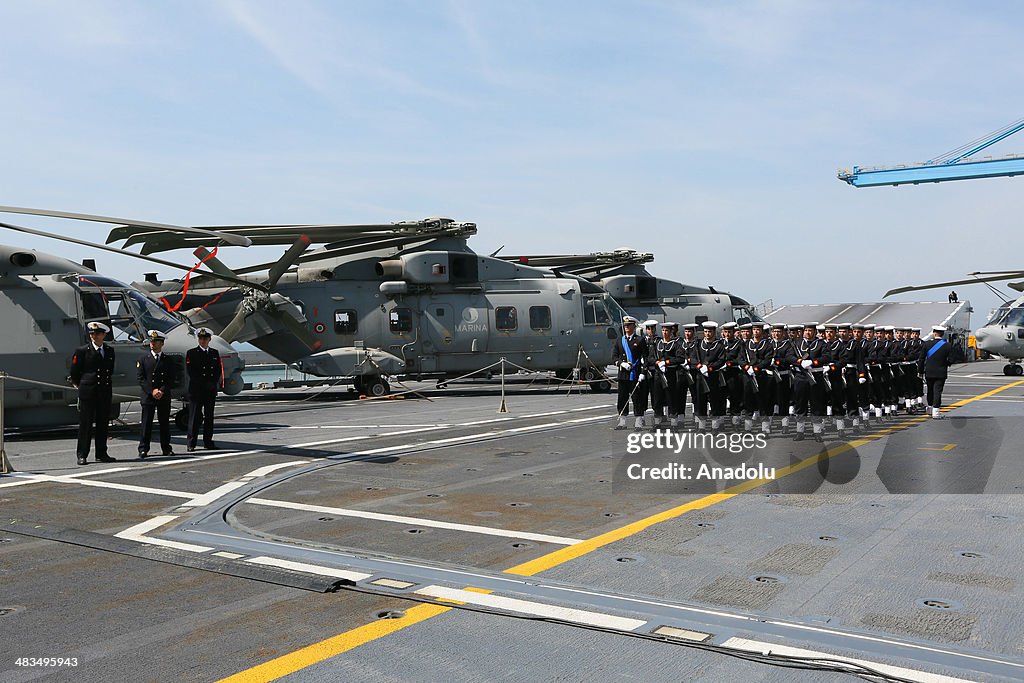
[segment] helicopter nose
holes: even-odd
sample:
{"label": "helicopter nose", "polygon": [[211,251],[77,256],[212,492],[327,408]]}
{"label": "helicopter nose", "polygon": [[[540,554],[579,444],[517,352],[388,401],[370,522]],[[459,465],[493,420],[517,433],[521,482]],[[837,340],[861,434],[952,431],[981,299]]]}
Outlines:
{"label": "helicopter nose", "polygon": [[981,328],[976,331],[975,334],[977,348],[981,350],[991,351],[993,344],[999,339],[989,328]]}

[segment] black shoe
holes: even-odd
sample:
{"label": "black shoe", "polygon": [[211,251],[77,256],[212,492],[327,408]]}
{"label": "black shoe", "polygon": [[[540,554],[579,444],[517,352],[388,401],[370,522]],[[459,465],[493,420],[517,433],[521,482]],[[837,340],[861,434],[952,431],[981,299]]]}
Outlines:
{"label": "black shoe", "polygon": [[209,450],[214,450],[218,449],[218,446],[213,442],[207,442],[209,443],[204,443],[204,449]]}
{"label": "black shoe", "polygon": [[176,454],[172,451],[166,451],[161,454],[164,457],[171,457],[175,455]]}
{"label": "black shoe", "polygon": [[87,464],[87,458],[83,456],[79,456],[77,459],[77,463],[79,466],[83,466]]}
{"label": "black shoe", "polygon": [[820,434],[814,434],[814,440],[819,443],[823,443],[824,441],[823,436]]}
{"label": "black shoe", "polygon": [[144,459],[148,456],[148,452],[146,451],[139,451],[138,455],[140,460]]}
{"label": "black shoe", "polygon": [[803,441],[805,438],[805,433],[803,432],[797,432],[794,441]]}
{"label": "black shoe", "polygon": [[192,453],[195,452],[196,448],[194,445],[189,445],[186,450],[187,450],[188,453]]}
{"label": "black shoe", "polygon": [[104,455],[105,456],[97,456],[96,460],[99,462],[106,463],[117,462],[116,458]]}

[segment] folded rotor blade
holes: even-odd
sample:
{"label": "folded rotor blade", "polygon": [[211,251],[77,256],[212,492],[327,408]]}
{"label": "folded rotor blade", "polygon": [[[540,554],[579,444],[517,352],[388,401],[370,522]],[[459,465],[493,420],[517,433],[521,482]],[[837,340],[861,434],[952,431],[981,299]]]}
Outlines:
{"label": "folded rotor blade", "polygon": [[234,316],[227,326],[220,332],[219,336],[229,343],[235,339],[244,327],[249,313],[246,306],[246,301],[244,298],[239,303]]}
{"label": "folded rotor blade", "polygon": [[983,277],[974,277],[965,279],[922,285],[900,287],[888,291],[882,296],[887,297],[891,295],[912,291],[942,288],[949,286],[961,285],[1014,279],[1019,277],[1024,276],[1024,271],[1019,271],[1015,272],[1005,272],[994,275]]}
{"label": "folded rotor blade", "polygon": [[310,238],[304,234],[300,236],[269,271],[266,287],[271,290],[275,287],[280,278],[296,261],[309,246],[311,242]]}
{"label": "folded rotor blade", "polygon": [[301,342],[313,351],[319,350],[323,343],[311,333],[306,326],[301,323],[288,313],[280,310],[266,313],[271,317],[280,322]]}

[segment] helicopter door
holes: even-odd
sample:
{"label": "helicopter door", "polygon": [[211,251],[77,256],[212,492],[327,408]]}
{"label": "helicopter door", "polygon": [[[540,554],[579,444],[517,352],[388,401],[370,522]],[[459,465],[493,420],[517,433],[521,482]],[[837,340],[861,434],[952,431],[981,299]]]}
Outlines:
{"label": "helicopter door", "polygon": [[449,352],[454,348],[454,324],[453,307],[449,304],[429,302],[424,305],[422,320],[423,328],[423,336],[422,353],[420,359],[420,369],[427,372],[436,371],[438,366],[437,355]]}

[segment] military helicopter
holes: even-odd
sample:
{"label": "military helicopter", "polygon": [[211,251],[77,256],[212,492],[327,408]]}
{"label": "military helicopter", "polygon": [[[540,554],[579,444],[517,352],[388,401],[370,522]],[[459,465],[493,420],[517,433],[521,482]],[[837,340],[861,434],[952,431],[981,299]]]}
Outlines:
{"label": "military helicopter", "polygon": [[556,255],[504,256],[507,261],[553,268],[556,272],[583,277],[611,295],[630,315],[640,320],[673,321],[682,324],[694,323],[699,324],[706,321],[748,323],[762,320],[752,305],[740,297],[708,287],[704,288],[655,277],[643,266],[655,260],[652,253],[621,248],[608,252],[598,252],[582,255]]}
{"label": "military helicopter", "polygon": [[[165,354],[183,360],[185,351],[196,345],[194,329],[181,316],[167,312],[137,289],[96,273],[94,262],[76,263],[58,256],[12,246],[0,245],[0,317],[4,322],[0,337],[0,371],[11,375],[5,380],[4,401],[5,427],[45,427],[78,423],[77,393],[67,380],[72,352],[87,341],[86,323],[99,320],[112,329],[107,341],[117,350],[112,415],[119,415],[121,403],[139,395],[134,364],[145,347],[146,330],[156,329],[166,334]],[[221,352],[225,373],[225,392],[236,395],[242,388],[241,371],[244,365],[236,352],[222,339],[214,337],[212,344]]]}
{"label": "military helicopter", "polygon": [[[189,247],[210,271],[193,271],[185,279],[159,282],[154,276],[133,284],[157,299],[181,308],[193,323],[209,326],[227,340],[248,341],[282,361],[318,376],[352,376],[357,390],[376,396],[390,392],[387,376],[447,379],[487,368],[503,358],[512,365],[534,371],[555,370],[563,377],[579,366],[582,378],[596,391],[608,391],[610,384],[598,368],[606,363],[623,311],[609,294],[584,279],[476,254],[465,244],[477,226],[443,218],[370,225],[276,225],[210,226],[183,231],[167,225],[121,220],[106,241],[142,245],[141,254]],[[231,270],[208,249],[222,244],[221,234],[259,245],[291,245],[278,261]],[[46,212],[41,215],[83,218],[80,214]],[[311,243],[325,246],[307,252]]]}
{"label": "military helicopter", "polygon": [[[987,283],[998,281],[1010,280],[1024,277],[1024,271],[996,271],[980,272],[969,273],[970,278],[924,285],[906,286],[890,290],[883,296],[906,292],[968,284],[983,283],[1005,302],[992,313],[984,326],[974,332],[978,349],[994,355],[1003,357],[1010,361],[1003,369],[1004,375],[1011,376],[1024,376],[1024,367],[1020,364],[1024,356],[1024,295],[1011,300]],[[1024,281],[1008,283],[1009,287],[1017,291],[1024,291]]]}

